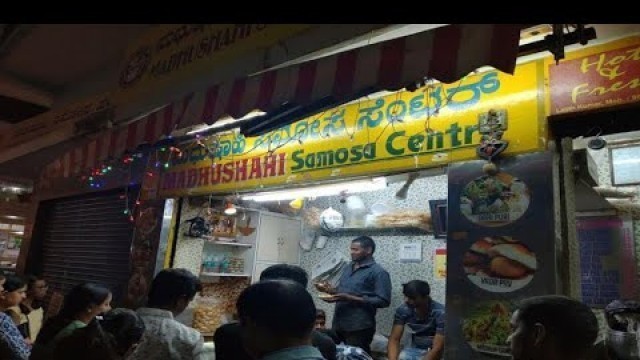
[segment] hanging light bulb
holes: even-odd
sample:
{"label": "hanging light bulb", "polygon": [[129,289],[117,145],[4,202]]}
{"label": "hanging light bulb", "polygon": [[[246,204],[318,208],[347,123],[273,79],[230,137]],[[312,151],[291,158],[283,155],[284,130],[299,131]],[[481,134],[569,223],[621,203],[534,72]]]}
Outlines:
{"label": "hanging light bulb", "polygon": [[237,208],[231,202],[227,202],[227,203],[224,210],[224,214],[229,215],[235,215],[237,212]]}

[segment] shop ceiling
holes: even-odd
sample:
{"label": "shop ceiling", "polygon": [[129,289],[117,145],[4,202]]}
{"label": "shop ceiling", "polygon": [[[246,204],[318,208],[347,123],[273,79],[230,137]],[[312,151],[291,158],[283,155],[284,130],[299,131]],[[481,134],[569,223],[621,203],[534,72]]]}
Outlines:
{"label": "shop ceiling", "polygon": [[[43,24],[34,25],[20,24],[0,24],[0,132],[10,126],[35,116],[55,107],[59,107],[91,92],[106,91],[111,84],[108,79],[114,78],[125,51],[130,42],[151,26],[144,24]],[[57,149],[53,151],[49,150],[32,154],[28,157],[4,163],[1,175],[32,179],[36,177],[40,167],[55,158],[61,150]],[[69,149],[73,144],[60,144],[59,149]]]}
{"label": "shop ceiling", "polygon": [[[116,87],[119,69],[127,48],[135,39],[156,25],[146,24],[0,24],[0,132],[12,125],[33,117],[54,108],[60,108],[69,103],[97,94],[104,93]],[[0,175],[32,179],[37,177],[42,167],[73,147],[74,141],[68,141],[0,164]],[[403,36],[409,33],[422,30],[404,26],[389,26],[390,30]],[[370,24],[369,30],[375,29],[385,26],[384,24]],[[363,39],[356,37],[344,43],[348,45]],[[317,52],[306,56],[318,56],[323,52]],[[336,38],[332,44],[345,40]],[[368,29],[364,24],[357,29]],[[324,51],[332,51],[333,46]]]}
{"label": "shop ceiling", "polygon": [[[0,130],[46,111],[52,107],[56,108],[85,96],[110,90],[127,47],[133,40],[154,25],[144,24],[41,24],[37,25],[11,24],[0,24]],[[0,164],[0,174],[14,177],[35,178],[43,166],[74,146],[73,140],[46,149]],[[370,37],[356,37],[320,51],[312,53],[294,61],[305,61],[345,49],[366,45],[372,41],[381,41],[439,27],[445,24],[423,24],[419,25],[396,25],[388,27],[388,31],[379,33],[377,40]],[[523,40],[533,42],[539,34],[535,31],[523,33]]]}
{"label": "shop ceiling", "polygon": [[96,24],[41,24],[35,25],[13,24],[0,24],[0,127],[19,122],[44,112],[53,107],[58,107],[81,92],[89,83],[97,84],[111,76],[111,72],[116,71],[129,43],[151,25],[125,24],[100,25]]}

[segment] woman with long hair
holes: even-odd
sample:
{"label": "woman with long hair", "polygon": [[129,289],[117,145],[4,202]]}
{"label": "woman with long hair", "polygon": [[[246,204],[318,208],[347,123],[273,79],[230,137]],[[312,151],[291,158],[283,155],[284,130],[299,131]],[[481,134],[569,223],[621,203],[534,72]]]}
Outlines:
{"label": "woman with long hair", "polygon": [[[11,317],[4,312],[8,309],[2,304],[9,304],[5,301],[0,301],[0,359],[7,360],[28,360],[31,352],[29,344],[25,340],[25,339],[18,329],[15,323]],[[5,291],[3,285],[6,280],[5,276],[0,274],[0,295],[7,298],[11,296]]]}
{"label": "woman with long hair", "polygon": [[21,311],[19,306],[26,297],[26,283],[19,277],[14,275],[10,275],[5,277],[5,282],[3,286],[4,290],[0,294],[0,306],[3,310],[4,313],[10,316],[20,331],[24,338],[29,339],[29,334],[28,319]]}
{"label": "woman with long hair", "polygon": [[141,317],[133,311],[128,309],[118,308],[110,311],[104,315],[102,320],[92,322],[89,326],[78,330],[60,342],[55,350],[53,360],[83,359],[100,360],[123,360],[134,351],[141,339],[145,330],[145,325]]}
{"label": "woman with long hair", "polygon": [[60,313],[46,322],[40,332],[33,349],[32,360],[48,360],[52,358],[56,347],[59,342],[70,335],[76,330],[86,327],[94,321],[96,316],[106,312],[110,310],[110,304],[112,297],[110,290],[103,286],[91,283],[84,283],[74,287],[67,293]]}

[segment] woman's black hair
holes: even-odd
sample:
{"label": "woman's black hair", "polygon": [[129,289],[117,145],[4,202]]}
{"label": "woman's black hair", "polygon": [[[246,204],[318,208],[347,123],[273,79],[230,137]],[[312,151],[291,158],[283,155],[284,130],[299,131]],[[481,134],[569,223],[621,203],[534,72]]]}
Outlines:
{"label": "woman's black hair", "polygon": [[46,322],[37,337],[36,344],[46,344],[54,338],[59,332],[73,321],[77,315],[87,310],[92,305],[97,305],[101,304],[108,298],[111,293],[109,289],[100,285],[92,283],[83,283],[73,287],[66,295],[60,313]]}
{"label": "woman's black hair", "polygon": [[140,341],[145,330],[145,326],[143,320],[133,310],[118,308],[111,311],[104,315],[102,321],[94,321],[87,327],[74,331],[74,333],[60,342],[54,352],[54,356],[53,360],[66,360],[70,358],[76,358],[78,354],[83,354],[84,358],[95,360],[122,360],[132,346]]}
{"label": "woman's black hair", "polygon": [[20,289],[25,287],[26,285],[25,281],[21,278],[15,275],[6,275],[5,278],[5,282],[3,286],[5,292],[12,292]]}
{"label": "woman's black hair", "polygon": [[103,303],[111,293],[109,289],[101,285],[92,283],[83,283],[72,288],[65,297],[63,305],[60,314],[61,316],[72,319],[73,318],[82,312],[86,311],[91,305],[98,305]]}

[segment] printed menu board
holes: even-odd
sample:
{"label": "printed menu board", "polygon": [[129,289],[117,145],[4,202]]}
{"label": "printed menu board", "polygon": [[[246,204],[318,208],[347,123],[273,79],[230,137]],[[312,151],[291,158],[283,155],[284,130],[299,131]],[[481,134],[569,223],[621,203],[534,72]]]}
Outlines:
{"label": "printed menu board", "polygon": [[452,165],[448,173],[449,177],[447,268],[447,289],[446,358],[452,360],[489,359],[511,358],[510,351],[506,340],[510,333],[510,317],[519,300],[532,296],[555,293],[554,227],[552,157],[550,153],[534,153],[498,160],[498,174],[489,174],[482,170],[487,161],[476,161]]}

